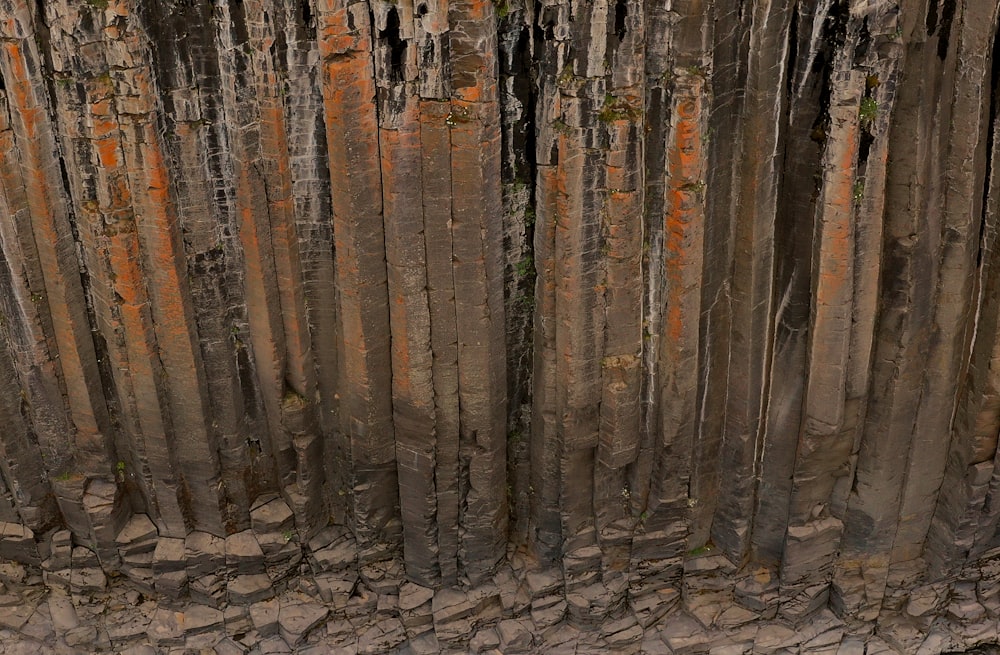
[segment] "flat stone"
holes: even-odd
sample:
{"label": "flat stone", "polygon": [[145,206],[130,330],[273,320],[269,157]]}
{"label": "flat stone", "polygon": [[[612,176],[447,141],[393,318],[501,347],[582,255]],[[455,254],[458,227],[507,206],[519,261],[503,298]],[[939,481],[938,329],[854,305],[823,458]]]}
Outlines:
{"label": "flat stone", "polygon": [[72,589],[75,593],[86,594],[101,592],[107,587],[107,579],[102,569],[95,567],[89,567],[77,568],[74,566],[70,573],[70,584]]}
{"label": "flat stone", "polygon": [[247,605],[274,597],[274,588],[269,577],[264,574],[255,574],[253,575],[239,575],[227,584],[227,590],[230,603]]}
{"label": "flat stone", "polygon": [[7,559],[26,564],[40,565],[40,559],[33,531],[27,527],[16,523],[0,522],[0,558]]}
{"label": "flat stone", "polygon": [[406,633],[401,622],[397,619],[383,619],[378,621],[360,635],[358,643],[358,655],[378,655],[392,651],[406,640]]}
{"label": "flat stone", "polygon": [[296,646],[302,643],[307,635],[325,620],[329,612],[326,607],[312,603],[300,603],[302,604],[281,605],[278,618],[279,629],[282,637],[289,645]]}
{"label": "flat stone", "polygon": [[184,613],[170,610],[159,606],[153,614],[146,633],[149,639],[153,644],[167,646],[183,645],[184,639]]}
{"label": "flat stone", "polygon": [[186,555],[186,544],[184,539],[168,538],[159,538],[151,562],[152,568],[155,574],[159,574],[180,571],[185,569],[187,564]]}
{"label": "flat stone", "polygon": [[221,628],[224,624],[224,614],[219,610],[208,606],[197,604],[192,604],[185,607],[183,621],[185,635],[194,635],[203,633]]}
{"label": "flat stone", "polygon": [[208,574],[216,572],[221,564],[225,562],[226,555],[225,546],[225,540],[205,532],[196,531],[187,535],[185,539],[185,558],[190,576],[196,578],[203,574]]}
{"label": "flat stone", "polygon": [[499,622],[497,626],[497,632],[499,636],[500,644],[500,648],[503,653],[524,653],[530,651],[533,641],[533,626],[530,621],[524,620],[507,619]]}
{"label": "flat stone", "polygon": [[156,547],[158,532],[155,526],[146,514],[134,514],[116,536],[115,541],[123,555],[141,552],[150,552]]}
{"label": "flat stone", "polygon": [[252,604],[249,609],[251,621],[256,631],[262,636],[266,637],[278,632],[278,622],[280,605],[277,599],[273,599]]}
{"label": "flat stone", "polygon": [[474,653],[482,653],[497,648],[500,644],[500,639],[495,628],[490,627],[478,630],[470,641],[469,646],[470,650]]}
{"label": "flat stone", "polygon": [[215,655],[245,655],[247,649],[237,642],[229,638],[224,638],[217,643],[213,648]]}
{"label": "flat stone", "polygon": [[264,573],[264,554],[252,531],[246,530],[227,537],[225,541],[226,561],[228,567],[240,573],[247,574]]}
{"label": "flat stone", "polygon": [[282,498],[275,498],[274,499],[252,509],[250,515],[252,530],[257,533],[280,532],[293,529],[294,525],[294,514]]}
{"label": "flat stone", "polygon": [[83,625],[70,629],[62,633],[62,637],[66,644],[72,647],[89,645],[94,643],[97,638],[97,630],[95,626],[89,625]]}
{"label": "flat stone", "polygon": [[405,611],[415,609],[428,602],[434,598],[434,591],[430,589],[411,582],[407,582],[400,586],[399,593],[399,609]]}

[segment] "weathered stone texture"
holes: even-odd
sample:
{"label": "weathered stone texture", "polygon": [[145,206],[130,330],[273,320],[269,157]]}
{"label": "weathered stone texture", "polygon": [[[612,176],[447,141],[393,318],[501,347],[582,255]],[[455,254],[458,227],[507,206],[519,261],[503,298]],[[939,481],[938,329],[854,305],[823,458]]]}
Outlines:
{"label": "weathered stone texture", "polygon": [[42,648],[143,652],[142,639],[161,649],[351,652],[939,652],[998,640],[1000,613],[1000,266],[997,261],[1000,200],[998,0],[672,0],[0,0],[0,584],[0,643],[13,631]]}

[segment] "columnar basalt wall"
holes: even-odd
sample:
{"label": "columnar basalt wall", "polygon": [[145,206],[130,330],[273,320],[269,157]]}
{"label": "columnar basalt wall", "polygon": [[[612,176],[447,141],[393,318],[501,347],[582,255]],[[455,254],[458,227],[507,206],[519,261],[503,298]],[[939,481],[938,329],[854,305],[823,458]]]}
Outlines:
{"label": "columnar basalt wall", "polygon": [[976,0],[0,0],[0,582],[0,627],[41,649],[206,648],[239,653],[263,639],[295,649],[426,652],[938,652],[1000,641],[1000,118],[1000,2]]}

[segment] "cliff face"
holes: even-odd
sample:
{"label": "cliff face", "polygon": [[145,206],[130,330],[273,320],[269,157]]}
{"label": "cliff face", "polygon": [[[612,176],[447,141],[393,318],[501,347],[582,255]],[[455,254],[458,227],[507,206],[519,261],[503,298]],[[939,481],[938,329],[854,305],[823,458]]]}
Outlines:
{"label": "cliff face", "polygon": [[992,0],[494,0],[0,0],[0,553],[2,558],[45,568],[47,587],[98,592],[104,574],[121,574],[149,594],[215,606],[242,606],[268,597],[247,591],[247,576],[269,575],[262,587],[312,589],[329,606],[362,598],[398,598],[373,652],[405,643],[461,648],[501,618],[500,649],[547,648],[576,628],[593,647],[656,652],[738,644],[837,651],[839,643],[928,652],[996,640],[1000,595],[1000,250],[998,1]]}

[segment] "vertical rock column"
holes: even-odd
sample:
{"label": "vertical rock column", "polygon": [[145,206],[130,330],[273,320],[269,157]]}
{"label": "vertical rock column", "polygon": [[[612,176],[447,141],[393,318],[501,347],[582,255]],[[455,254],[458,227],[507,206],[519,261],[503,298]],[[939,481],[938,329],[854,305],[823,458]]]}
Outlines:
{"label": "vertical rock column", "polygon": [[[864,408],[875,318],[875,302],[880,264],[876,246],[880,239],[888,128],[894,92],[896,62],[900,49],[888,36],[897,29],[894,12],[883,11],[865,16],[852,15],[844,25],[848,40],[859,38],[862,19],[878,47],[868,49],[859,61],[847,50],[836,55],[827,80],[830,96],[822,127],[822,182],[813,213],[809,323],[806,358],[807,374],[796,434],[797,444],[785,521],[781,570],[783,614],[793,619],[825,603],[833,564],[843,531],[844,505],[851,480],[860,419]],[[765,534],[775,528],[761,525]],[[781,374],[775,363],[774,378]]]}
{"label": "vertical rock column", "polygon": [[[425,244],[425,205],[423,197],[422,99],[424,88],[420,77],[441,80],[442,70],[433,60],[422,66],[427,51],[421,49],[415,32],[434,21],[446,20],[446,8],[435,6],[418,19],[410,3],[373,3],[375,25],[374,57],[379,123],[379,129],[392,354],[392,390],[395,445],[407,576],[425,586],[438,586],[441,575],[439,557],[436,484],[437,456],[431,317],[428,290],[428,247],[440,249],[443,243]],[[439,84],[435,94],[439,99],[443,94]]]}
{"label": "vertical rock column", "polygon": [[608,69],[606,73],[608,89],[598,118],[608,133],[604,161],[604,208],[601,233],[604,277],[597,290],[604,296],[604,324],[601,367],[597,449],[594,470],[594,508],[598,541],[602,552],[603,582],[617,602],[623,598],[627,583],[634,510],[642,496],[630,484],[629,468],[639,455],[641,415],[643,292],[642,277],[644,187],[643,150],[645,145],[646,117],[638,108],[643,106],[646,82],[644,53],[645,21],[641,3],[622,1],[608,4],[603,37],[607,49]]}
{"label": "vertical rock column", "polygon": [[[132,382],[132,392],[125,402],[134,404],[138,432],[132,438],[145,441],[146,453],[137,457],[154,481],[162,529],[172,536],[183,536],[187,523],[220,535],[224,531],[220,504],[217,457],[206,402],[207,391],[186,277],[186,265],[167,163],[159,127],[158,91],[152,74],[150,48],[137,15],[125,2],[104,9],[91,6],[51,7],[54,67],[64,75],[85,79],[84,134],[91,146],[90,162],[100,183],[92,186],[75,170],[71,182],[79,205],[94,207],[89,232],[90,261],[105,263],[106,340],[120,345],[119,377]],[[73,57],[77,42],[89,43],[88,58]]]}
{"label": "vertical rock column", "polygon": [[713,522],[712,537],[732,561],[740,564],[746,558],[751,528],[757,475],[760,468],[762,421],[766,411],[769,350],[772,332],[773,232],[781,174],[778,156],[782,136],[789,41],[789,27],[792,10],[791,3],[781,0],[777,2],[754,2],[745,10],[753,13],[750,35],[747,87],[742,116],[743,132],[736,183],[738,187],[733,230],[734,256],[731,272],[732,321],[725,426],[720,460],[721,472],[717,511]]}
{"label": "vertical rock column", "polygon": [[372,57],[372,28],[368,3],[339,0],[321,0],[316,3],[320,51],[323,62],[322,78],[333,202],[336,269],[339,292],[339,340],[343,345],[339,375],[340,403],[340,433],[344,443],[350,488],[337,491],[350,495],[350,519],[357,538],[362,560],[376,559],[397,549],[400,536],[399,509],[391,399],[388,298],[375,84]]}
{"label": "vertical rock column", "polygon": [[[542,56],[544,69],[536,120],[539,124],[538,228],[536,232],[537,308],[535,351],[535,389],[532,428],[532,493],[537,497],[534,508],[536,551],[544,560],[558,560],[576,570],[571,560],[574,552],[592,557],[596,539],[594,508],[594,464],[599,435],[604,316],[601,246],[605,167],[601,143],[607,138],[603,125],[596,117],[606,95],[604,54],[607,4],[602,1],[577,17],[587,29],[570,30],[570,3],[547,6],[537,18],[543,30]],[[622,115],[633,119],[637,111],[624,103]],[[618,502],[624,501],[619,488]]]}
{"label": "vertical rock column", "polygon": [[[888,137],[892,165],[887,169],[879,317],[875,337],[867,407],[857,455],[856,475],[843,516],[843,536],[835,565],[832,603],[838,610],[867,620],[875,617],[881,607],[889,575],[890,560],[906,487],[924,484],[907,478],[921,404],[933,402],[950,418],[955,399],[925,397],[928,361],[950,346],[932,336],[938,284],[952,275],[939,267],[942,243],[947,235],[943,225],[940,189],[943,144],[932,136],[934,124],[949,123],[950,93],[942,81],[954,74],[955,56],[948,53],[948,36],[934,35],[935,25],[919,12],[903,12],[897,33],[903,44],[899,90],[892,108],[892,122]],[[926,462],[920,476],[939,476],[944,467],[943,456],[940,462]],[[954,323],[946,328],[956,339],[964,327]],[[946,431],[938,432],[933,449]],[[913,464],[923,460],[923,454],[917,454]],[[949,375],[942,368],[937,375]]]}
{"label": "vertical rock column", "polygon": [[[294,476],[283,481],[285,494],[296,513],[297,522],[304,533],[311,533],[328,522],[321,491],[324,480],[321,438],[315,410],[317,383],[306,312],[293,191],[293,178],[286,120],[286,72],[282,49],[285,45],[282,28],[285,12],[275,4],[261,0],[243,3],[243,19],[246,23],[250,85],[257,90],[249,106],[236,109],[259,116],[255,135],[251,129],[242,143],[260,148],[242,165],[256,170],[249,176],[259,175],[266,202],[254,206],[254,219],[244,243],[251,245],[245,253],[248,270],[254,270],[253,284],[263,287],[257,292],[267,304],[259,310],[269,316],[274,342],[255,352],[258,368],[278,375],[264,386],[265,406],[278,411],[276,429],[288,444]],[[268,401],[268,396],[275,392],[280,395]]]}
{"label": "vertical rock column", "polygon": [[[143,23],[157,26],[151,33],[153,61],[163,100],[165,146],[170,153],[179,222],[185,246],[189,287],[199,336],[214,431],[219,449],[220,475],[225,495],[226,530],[241,530],[249,526],[249,506],[261,489],[274,489],[275,477],[269,436],[263,422],[252,363],[254,353],[249,343],[244,288],[243,252],[239,241],[232,181],[228,121],[225,116],[227,101],[221,67],[227,42],[210,27],[214,9],[204,4],[169,8],[158,3],[141,4]],[[206,29],[191,29],[192,24],[205,25]]]}
{"label": "vertical rock column", "polygon": [[[957,5],[948,25],[940,24],[937,31],[939,60],[945,52],[946,81],[951,91],[943,95],[940,113],[940,171],[937,206],[932,211],[941,215],[929,237],[938,242],[939,273],[932,302],[931,345],[927,355],[921,401],[914,424],[910,453],[890,563],[909,562],[922,555],[936,500],[945,478],[945,464],[949,459],[949,432],[953,425],[958,391],[967,370],[971,341],[977,316],[975,276],[981,245],[985,179],[996,62],[991,62],[999,8],[993,3],[966,3]],[[974,487],[985,485],[985,467],[981,467],[964,483]],[[942,7],[942,22],[948,9]]]}
{"label": "vertical rock column", "polygon": [[[28,3],[13,0],[0,4],[0,77],[4,85],[3,160],[0,170],[0,191],[6,204],[4,256],[11,271],[14,295],[6,300],[13,311],[6,313],[8,338],[18,370],[31,373],[20,381],[32,415],[33,429],[40,443],[45,471],[60,478],[111,474],[106,439],[110,426],[72,233],[70,211],[59,163],[55,130],[51,118],[42,55],[37,42],[32,10]],[[82,498],[80,485],[57,485],[57,496],[79,509]]]}
{"label": "vertical rock column", "polygon": [[[953,375],[962,371],[961,379],[929,379],[928,384],[951,385],[960,391],[951,423],[951,442],[932,522],[927,513],[937,488],[928,488],[924,472],[914,476],[905,497],[894,549],[894,560],[911,555],[917,536],[924,545],[925,530],[929,528],[923,553],[935,577],[956,573],[965,562],[983,552],[996,529],[998,513],[993,501],[1000,478],[996,470],[998,417],[996,367],[997,357],[996,222],[998,146],[996,80],[989,77],[999,64],[986,53],[997,54],[994,30],[998,8],[993,6],[967,5],[952,40],[958,39],[956,93],[951,110],[954,116],[969,117],[957,122],[948,144],[944,209],[946,222],[961,239],[947,240],[945,249],[948,277],[942,276],[939,326],[950,348],[939,353],[935,364]],[[926,447],[927,428],[920,422],[910,465],[926,465],[917,454]],[[940,444],[941,419],[931,423]],[[945,326],[958,324],[959,330],[946,330]],[[934,390],[940,397],[944,390],[938,385]],[[977,193],[986,184],[985,198]],[[980,177],[982,171],[989,171],[986,181]],[[936,450],[941,459],[942,444]]]}
{"label": "vertical rock column", "polygon": [[656,541],[659,558],[675,558],[685,553],[689,531],[690,486],[694,461],[699,381],[699,352],[701,309],[701,284],[704,267],[704,245],[707,154],[704,141],[707,135],[710,92],[706,43],[711,43],[711,5],[694,2],[677,6],[682,20],[672,28],[678,30],[669,53],[670,91],[665,109],[667,121],[664,143],[655,145],[664,149],[663,181],[663,215],[646,217],[650,221],[659,221],[656,230],[662,235],[656,252],[660,261],[649,261],[649,274],[658,278],[657,309],[649,314],[656,317],[658,368],[656,402],[658,419],[653,445],[653,465],[644,526],[648,540]]}
{"label": "vertical rock column", "polygon": [[427,3],[427,12],[420,17],[415,26],[414,55],[420,62],[418,84],[420,99],[421,196],[423,215],[423,244],[426,260],[427,296],[431,324],[432,378],[434,389],[434,436],[436,468],[433,475],[436,498],[436,534],[440,579],[443,584],[455,584],[459,575],[459,521],[461,501],[459,485],[460,473],[459,458],[460,430],[458,325],[455,314],[455,296],[456,284],[453,258],[451,132],[453,119],[450,97],[450,79],[446,72],[444,54],[448,39],[449,18],[447,2]]}
{"label": "vertical rock column", "polygon": [[506,374],[500,169],[501,148],[495,3],[485,0],[472,0],[448,5],[451,102],[452,249],[458,355],[460,426],[460,476],[459,558],[469,582],[476,584],[490,575],[506,551],[507,524],[506,477]]}

